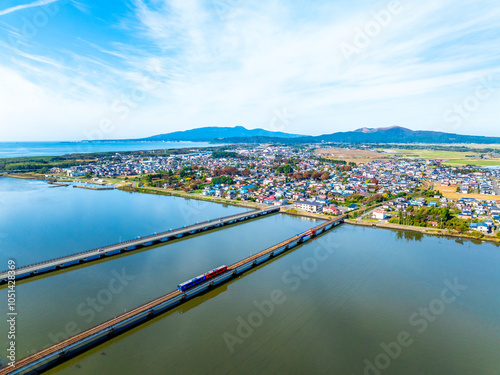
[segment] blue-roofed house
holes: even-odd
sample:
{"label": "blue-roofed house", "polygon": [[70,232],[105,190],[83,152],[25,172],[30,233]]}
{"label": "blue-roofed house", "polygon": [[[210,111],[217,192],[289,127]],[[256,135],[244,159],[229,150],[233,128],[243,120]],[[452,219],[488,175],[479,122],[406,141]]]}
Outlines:
{"label": "blue-roofed house", "polygon": [[484,233],[488,233],[490,229],[490,227],[488,224],[484,223],[470,223],[469,226],[471,229],[480,231]]}

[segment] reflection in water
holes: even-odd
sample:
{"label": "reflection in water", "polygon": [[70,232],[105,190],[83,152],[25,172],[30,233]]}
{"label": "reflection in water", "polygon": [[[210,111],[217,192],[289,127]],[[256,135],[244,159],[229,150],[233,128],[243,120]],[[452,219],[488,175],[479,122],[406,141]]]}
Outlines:
{"label": "reflection in water", "polygon": [[96,191],[84,189],[61,188],[53,189],[45,182],[0,177],[0,232],[3,236],[0,249],[9,249],[10,254],[0,251],[0,269],[3,270],[9,256],[15,256],[18,267],[131,239],[203,221],[250,210],[246,208],[231,206],[224,206],[209,202],[148,194],[130,194],[117,190]]}
{"label": "reflection in water", "polygon": [[422,241],[424,234],[419,232],[402,231],[398,231],[397,233],[396,231],[396,238],[399,240],[403,240],[403,239],[409,242],[410,241]]}
{"label": "reflection in water", "polygon": [[[75,358],[52,370],[48,374],[67,375],[103,373],[131,375],[168,374],[366,374],[393,375],[412,374],[495,375],[500,367],[497,345],[500,335],[500,273],[500,253],[489,244],[482,245],[481,252],[466,239],[463,246],[458,246],[454,239],[392,231],[343,225],[267,264],[213,291],[194,299],[134,330]],[[443,305],[438,302],[447,280],[468,287],[453,301]],[[398,358],[384,357],[384,348],[394,349],[400,332],[408,332],[413,344],[403,347]],[[319,242],[337,244],[329,256],[314,252]],[[269,306],[270,295],[273,290],[281,291],[285,299],[283,304]],[[381,371],[367,369],[366,361],[388,367]],[[233,248],[235,237],[225,245]],[[314,264],[315,255],[320,255],[321,260]],[[219,233],[229,236],[229,228]]]}
{"label": "reflection in water", "polygon": [[[489,243],[474,247],[471,241],[406,232],[352,226],[345,224],[238,278],[190,301],[66,362],[46,373],[61,375],[94,374],[146,375],[153,374],[377,374],[365,369],[365,359],[373,362],[383,352],[381,342],[393,349],[400,332],[407,331],[414,340],[380,375],[423,374],[498,375],[500,331],[500,252]],[[22,322],[16,338],[19,357],[40,348],[76,325],[84,330],[169,292],[180,282],[223,264],[229,264],[313,226],[314,220],[284,215],[273,215],[100,263],[28,282],[19,286],[17,306],[22,313]],[[127,194],[117,191],[97,192],[81,189],[48,189],[44,183],[30,183],[10,181],[20,189],[4,193],[10,179],[0,182],[0,230],[10,236],[0,242],[0,248],[9,249],[9,254],[0,252],[0,260],[13,253],[27,262],[80,248],[87,249],[92,245],[177,226],[240,210],[168,197]],[[441,312],[439,302],[445,279],[469,286],[462,295]],[[134,278],[120,292],[112,295],[112,300],[104,299],[115,271]],[[422,308],[433,312],[426,331],[421,333],[408,320]],[[283,292],[285,303],[270,308],[267,302],[274,290]],[[230,352],[223,337],[227,331],[237,339],[234,353]],[[7,322],[0,320],[0,332],[7,332]],[[6,289],[0,289],[0,301],[7,299]],[[316,251],[320,243],[327,244],[326,251]],[[94,320],[86,313],[93,306]],[[7,351],[1,347],[0,356]]]}
{"label": "reflection in water", "polygon": [[215,297],[227,291],[227,283],[221,285],[210,291],[198,296],[198,297],[190,300],[180,306],[178,310],[179,314],[185,314],[190,310]]}
{"label": "reflection in water", "polygon": [[[174,290],[179,283],[223,264],[230,264],[314,226],[316,220],[280,215],[272,215],[238,224],[168,242],[112,258],[107,261],[99,261],[28,280],[18,285],[20,297],[16,306],[22,313],[22,326],[16,338],[19,357],[24,356],[118,315]],[[51,189],[46,182],[0,178],[0,237],[5,237],[0,239],[0,264],[7,264],[7,259],[14,257],[17,265],[27,264],[141,236],[164,230],[246,211],[250,209],[190,199],[142,194],[128,194],[118,190],[99,191],[67,188]],[[224,287],[201,296],[194,304],[186,304],[182,309],[185,316],[190,307],[224,294]],[[126,281],[122,288],[113,284],[117,273]],[[7,300],[7,289],[4,285],[0,290],[0,300]],[[0,332],[6,332],[6,321],[0,320]],[[0,344],[0,356],[7,351],[4,344]]]}

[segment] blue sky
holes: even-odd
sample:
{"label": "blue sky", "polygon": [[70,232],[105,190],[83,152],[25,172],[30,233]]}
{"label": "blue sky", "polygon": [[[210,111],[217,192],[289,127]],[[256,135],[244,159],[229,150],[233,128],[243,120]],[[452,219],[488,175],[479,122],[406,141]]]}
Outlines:
{"label": "blue sky", "polygon": [[60,0],[3,0],[0,5],[0,141],[64,140],[134,138],[203,126],[243,126],[295,133],[316,135],[360,128],[398,125],[415,129],[436,130],[454,133],[500,136],[500,5],[497,0],[373,1],[305,1],[181,0],[126,1]]}

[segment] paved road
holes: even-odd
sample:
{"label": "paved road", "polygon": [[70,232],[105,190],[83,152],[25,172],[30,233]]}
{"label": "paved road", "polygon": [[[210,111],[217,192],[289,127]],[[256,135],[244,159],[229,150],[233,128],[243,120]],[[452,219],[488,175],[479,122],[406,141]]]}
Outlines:
{"label": "paved road", "polygon": [[[104,255],[110,252],[124,249],[129,247],[141,245],[153,241],[160,241],[167,237],[172,237],[198,230],[206,230],[211,229],[234,220],[241,220],[249,217],[253,215],[261,215],[266,211],[269,213],[279,211],[279,207],[270,207],[268,208],[250,211],[221,218],[203,222],[177,229],[171,230],[156,234],[103,247],[50,260],[22,267],[16,269],[16,275],[21,275],[46,269],[51,267],[60,266],[67,263],[83,260],[89,257],[100,255]],[[0,280],[8,278],[8,271],[0,273]]]}
{"label": "paved road", "polygon": [[[237,270],[239,268],[257,260],[258,259],[291,244],[292,247],[296,246],[292,243],[298,241],[305,232],[304,232],[258,253],[244,259],[228,267],[228,272],[202,283],[195,287],[183,292],[176,290],[125,313],[78,334],[30,356],[21,359],[17,361],[14,368],[6,367],[0,369],[0,375],[6,375],[15,370],[25,372],[30,370],[30,373],[43,368],[39,360],[46,361],[57,356],[64,361],[67,357],[60,355],[66,353],[79,344],[81,348],[74,350],[79,352],[87,349],[83,344],[87,345],[108,339],[113,336],[103,339],[102,335],[120,328],[138,317],[147,314],[155,315],[155,309],[159,310],[161,305],[177,299],[182,303],[179,297],[184,294],[185,299],[194,297],[197,293],[188,293],[197,289],[201,290],[205,290],[208,285],[214,282],[217,278],[227,280],[227,273],[233,271],[233,276],[246,272],[249,268]],[[323,228],[330,226],[329,230],[334,227],[336,222],[343,222],[344,216],[339,218],[323,223],[311,229],[319,231]],[[272,258],[270,255],[268,258],[258,263],[260,264]],[[138,320],[135,324],[141,323]]]}
{"label": "paved road", "polygon": [[372,208],[373,209],[367,211],[357,218],[354,220],[362,220],[366,218],[367,216],[371,216],[374,210],[378,208],[379,207],[376,207]]}
{"label": "paved road", "polygon": [[496,195],[500,195],[500,189],[497,183],[496,178],[493,177],[492,180],[493,189]]}

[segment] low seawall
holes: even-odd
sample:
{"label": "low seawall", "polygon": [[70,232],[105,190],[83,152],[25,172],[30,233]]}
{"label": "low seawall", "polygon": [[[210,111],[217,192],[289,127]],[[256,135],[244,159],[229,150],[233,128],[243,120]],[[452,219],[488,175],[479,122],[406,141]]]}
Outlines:
{"label": "low seawall", "polygon": [[72,185],[74,189],[75,188],[80,188],[84,189],[100,191],[103,190],[112,190],[116,189],[113,187],[95,187],[91,186],[77,185]]}
{"label": "low seawall", "polygon": [[471,235],[454,232],[456,233],[445,230],[422,227],[409,226],[389,223],[372,222],[368,222],[359,220],[346,219],[345,223],[362,226],[376,228],[389,229],[396,230],[407,231],[443,237],[457,238],[470,240],[477,241],[493,243],[500,247],[500,238],[492,237],[485,237],[479,238]]}
{"label": "low seawall", "polygon": [[334,220],[328,221],[279,243],[256,254],[250,256],[228,267],[226,271],[219,276],[208,279],[184,291],[176,290],[107,321],[47,348],[39,352],[18,360],[13,367],[4,367],[0,369],[0,375],[28,373],[38,373],[46,370],[94,346],[134,327],[194,297],[219,286],[230,280],[241,276],[249,270],[269,261],[282,254],[302,244],[342,223],[345,218],[341,217]]}

